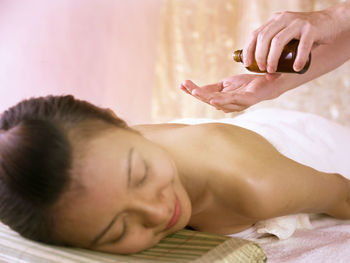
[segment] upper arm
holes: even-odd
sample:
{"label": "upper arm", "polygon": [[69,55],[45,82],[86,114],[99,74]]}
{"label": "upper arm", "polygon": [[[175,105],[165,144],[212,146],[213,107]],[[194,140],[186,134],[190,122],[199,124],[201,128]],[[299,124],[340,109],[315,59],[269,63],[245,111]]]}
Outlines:
{"label": "upper arm", "polygon": [[342,193],[345,193],[341,176],[334,174],[327,174],[296,162],[276,152],[274,158],[268,158],[262,157],[260,161],[264,163],[258,164],[254,161],[246,171],[246,175],[249,179],[249,183],[245,186],[247,196],[245,203],[248,215],[259,220],[290,214],[299,213],[327,213],[331,205],[342,199]]}

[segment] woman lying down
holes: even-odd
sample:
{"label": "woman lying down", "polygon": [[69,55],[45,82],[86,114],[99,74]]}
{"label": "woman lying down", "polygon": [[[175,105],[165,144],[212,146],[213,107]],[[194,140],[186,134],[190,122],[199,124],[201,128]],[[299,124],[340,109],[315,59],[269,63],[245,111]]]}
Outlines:
{"label": "woman lying down", "polygon": [[[326,170],[321,172],[291,159],[282,154],[269,142],[256,132],[229,123],[241,122],[241,126],[248,125],[249,114],[222,121],[227,123],[205,123],[194,125],[169,123],[128,127],[125,122],[109,111],[69,96],[49,96],[22,101],[2,114],[0,125],[0,220],[26,238],[52,244],[73,246],[114,253],[135,253],[153,246],[166,236],[187,226],[197,230],[221,234],[231,234],[240,232],[263,220],[298,213],[323,213],[342,219],[350,219],[350,182],[336,171],[339,167],[350,172],[350,133],[348,129],[313,115],[285,111],[263,112],[260,116],[261,127],[267,127],[266,134],[275,139],[274,145],[285,145],[284,151],[305,160],[317,161]],[[307,144],[298,137],[298,130],[288,129],[288,121],[298,115],[293,125],[299,127],[300,134],[311,138]],[[274,115],[280,122],[279,128],[269,128],[271,120],[263,118]],[[318,144],[323,140],[329,146],[321,148]],[[294,141],[287,140],[288,136],[298,138]],[[304,154],[313,151],[314,156]],[[252,126],[260,126],[252,121]]]}

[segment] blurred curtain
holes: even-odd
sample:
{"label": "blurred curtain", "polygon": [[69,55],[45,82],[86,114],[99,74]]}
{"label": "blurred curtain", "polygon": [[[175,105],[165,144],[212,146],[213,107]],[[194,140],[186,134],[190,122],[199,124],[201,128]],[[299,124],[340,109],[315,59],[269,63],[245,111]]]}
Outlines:
{"label": "blurred curtain", "polygon": [[101,107],[109,107],[130,124],[149,123],[151,119],[151,94],[153,86],[155,61],[161,0],[45,0],[0,0],[0,7],[0,112],[1,112],[23,99],[36,96],[72,94],[78,98],[87,100]]}
{"label": "blurred curtain", "polygon": [[[164,122],[175,118],[190,117],[207,117],[212,118],[229,117],[239,113],[226,114],[197,100],[178,89],[178,85],[184,80],[190,79],[199,84],[207,84],[216,82],[227,76],[246,72],[242,65],[232,61],[231,55],[234,50],[242,48],[252,31],[267,20],[276,11],[309,11],[323,9],[340,1],[334,0],[201,0],[163,0],[161,12],[159,43],[157,53],[155,88],[154,86],[152,117],[153,122]],[[350,66],[349,62],[338,69],[287,93],[274,100],[261,103],[249,109],[264,107],[274,107],[312,112],[350,126]]]}

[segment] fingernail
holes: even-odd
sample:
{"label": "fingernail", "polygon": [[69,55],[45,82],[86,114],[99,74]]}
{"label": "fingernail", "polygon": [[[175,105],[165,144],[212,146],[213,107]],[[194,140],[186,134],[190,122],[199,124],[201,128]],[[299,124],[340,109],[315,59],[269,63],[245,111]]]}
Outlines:
{"label": "fingernail", "polygon": [[197,95],[197,93],[195,89],[193,90],[192,90],[191,94],[193,95]]}
{"label": "fingernail", "polygon": [[273,73],[274,72],[274,68],[270,66],[268,66],[267,70],[269,73]]}
{"label": "fingernail", "polygon": [[300,65],[296,65],[293,67],[295,72],[296,70],[297,72],[301,70],[301,69]]}

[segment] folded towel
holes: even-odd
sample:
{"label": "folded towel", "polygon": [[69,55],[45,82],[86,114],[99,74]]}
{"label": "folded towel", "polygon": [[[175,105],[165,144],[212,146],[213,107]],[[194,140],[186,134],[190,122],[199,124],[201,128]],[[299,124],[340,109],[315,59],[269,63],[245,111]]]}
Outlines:
{"label": "folded towel", "polygon": [[295,214],[297,215],[292,215],[273,218],[268,220],[260,221],[254,226],[258,234],[271,234],[276,236],[280,239],[286,239],[293,235],[296,229],[312,229],[312,226],[310,222],[310,218],[308,214]]}

